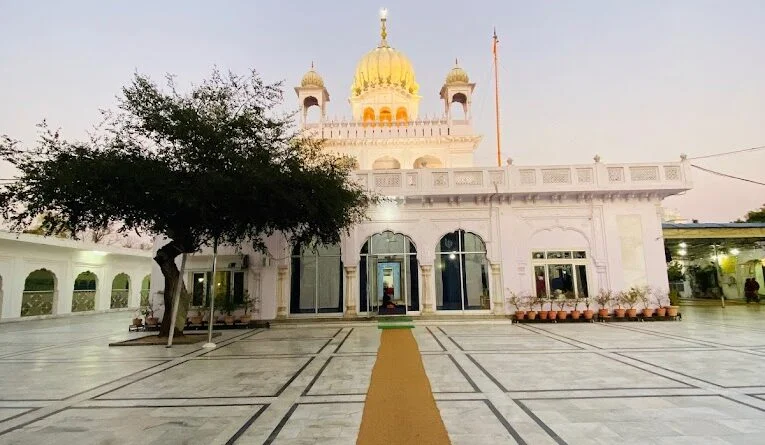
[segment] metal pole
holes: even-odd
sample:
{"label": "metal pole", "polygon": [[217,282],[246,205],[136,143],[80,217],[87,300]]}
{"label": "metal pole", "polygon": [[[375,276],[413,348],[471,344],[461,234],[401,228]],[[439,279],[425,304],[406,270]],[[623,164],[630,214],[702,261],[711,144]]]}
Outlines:
{"label": "metal pole", "polygon": [[495,100],[496,129],[497,155],[497,163],[498,167],[502,167],[501,158],[501,144],[500,117],[499,94],[498,71],[497,53],[498,51],[498,37],[494,28],[492,49],[493,53]]}
{"label": "metal pole", "polygon": [[712,244],[714,255],[714,261],[716,276],[716,280],[719,288],[721,292],[721,308],[725,308],[724,290],[721,285],[720,281],[721,275],[719,268],[719,260],[717,248],[717,244]]}
{"label": "metal pole", "polygon": [[217,239],[215,239],[213,245],[213,253],[212,276],[210,285],[212,290],[211,289],[210,302],[210,312],[208,324],[208,342],[203,345],[203,348],[215,348],[216,344],[212,342],[213,329],[214,321],[214,306],[215,292],[216,280],[215,276],[216,274],[217,252]]}
{"label": "metal pole", "polygon": [[168,336],[168,341],[166,347],[171,349],[172,344],[178,311],[180,297],[183,280],[183,276],[185,268],[186,259],[188,254],[184,253],[182,255],[181,264],[179,272],[179,276],[174,289],[174,294],[173,303],[171,324]]}

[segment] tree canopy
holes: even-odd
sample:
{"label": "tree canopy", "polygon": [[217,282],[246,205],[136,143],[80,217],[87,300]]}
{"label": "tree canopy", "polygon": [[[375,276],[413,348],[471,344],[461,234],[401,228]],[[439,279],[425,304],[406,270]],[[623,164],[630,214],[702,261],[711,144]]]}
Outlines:
{"label": "tree canopy", "polygon": [[765,204],[759,208],[748,212],[743,220],[739,220],[735,222],[761,223],[765,223]]}
{"label": "tree canopy", "polygon": [[[65,231],[74,234],[118,224],[121,231],[133,230],[167,237],[169,241],[154,257],[165,277],[164,296],[166,309],[171,308],[171,295],[179,275],[174,259],[182,253],[192,253],[214,241],[235,245],[246,241],[263,250],[265,237],[281,231],[292,243],[315,241],[322,243],[338,242],[342,232],[361,220],[372,197],[348,177],[354,160],[325,152],[320,141],[302,137],[293,129],[291,116],[271,111],[282,99],[281,84],[266,84],[255,71],[245,76],[222,74],[215,69],[209,78],[185,92],[178,91],[174,77],[168,76],[164,90],[145,75],[136,74],[130,84],[123,88],[117,110],[104,112],[104,119],[88,141],[67,141],[43,122],[40,140],[29,149],[5,135],[0,142],[0,156],[20,170],[16,181],[0,187],[0,211],[16,230],[23,230],[42,216],[46,233],[53,234]],[[166,335],[171,310],[165,310],[162,333]],[[178,311],[185,321],[185,305]]]}

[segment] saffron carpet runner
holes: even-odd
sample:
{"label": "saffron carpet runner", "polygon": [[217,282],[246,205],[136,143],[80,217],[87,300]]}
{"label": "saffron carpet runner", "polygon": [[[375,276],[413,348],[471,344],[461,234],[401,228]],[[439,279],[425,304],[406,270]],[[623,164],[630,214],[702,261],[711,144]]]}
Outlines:
{"label": "saffron carpet runner", "polygon": [[379,327],[382,329],[380,346],[373,370],[364,408],[361,425],[356,445],[450,445],[450,440],[433,396],[417,344],[411,332],[411,320],[381,320]]}

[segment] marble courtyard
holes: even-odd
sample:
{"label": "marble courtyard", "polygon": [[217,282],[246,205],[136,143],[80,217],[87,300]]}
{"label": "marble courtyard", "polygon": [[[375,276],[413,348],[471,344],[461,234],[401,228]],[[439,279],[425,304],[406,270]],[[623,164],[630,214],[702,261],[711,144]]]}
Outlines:
{"label": "marble courtyard", "polygon": [[[0,324],[0,443],[155,444],[187,443],[200,444],[354,444],[359,430],[365,397],[381,334],[373,323],[315,323],[280,325],[267,330],[225,330],[214,351],[201,350],[201,344],[175,347],[108,347],[107,343],[145,334],[127,334],[127,313],[111,314]],[[724,310],[710,307],[683,307],[683,322],[513,325],[502,321],[416,321],[413,332],[443,421],[453,444],[612,444],[765,444],[765,313],[753,306],[730,306]]]}

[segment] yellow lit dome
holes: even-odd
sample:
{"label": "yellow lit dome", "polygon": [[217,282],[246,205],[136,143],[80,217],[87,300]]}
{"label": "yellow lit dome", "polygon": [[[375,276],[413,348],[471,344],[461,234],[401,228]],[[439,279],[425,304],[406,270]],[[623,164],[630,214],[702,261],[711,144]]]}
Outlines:
{"label": "yellow lit dome", "polygon": [[447,74],[445,83],[448,85],[457,84],[464,84],[469,83],[469,78],[467,73],[465,70],[458,66],[456,59],[455,62],[455,67],[451,69],[449,73]]}
{"label": "yellow lit dome", "polygon": [[410,61],[402,52],[390,47],[387,42],[387,35],[385,24],[387,13],[383,13],[381,17],[382,23],[381,35],[382,39],[378,47],[372,50],[362,57],[357,65],[351,91],[352,96],[358,96],[371,89],[379,87],[393,87],[410,94],[417,94],[419,86],[416,82],[414,70]]}
{"label": "yellow lit dome", "polygon": [[315,87],[324,88],[324,83],[322,78],[313,68],[313,63],[311,68],[302,78],[301,83],[301,87]]}

